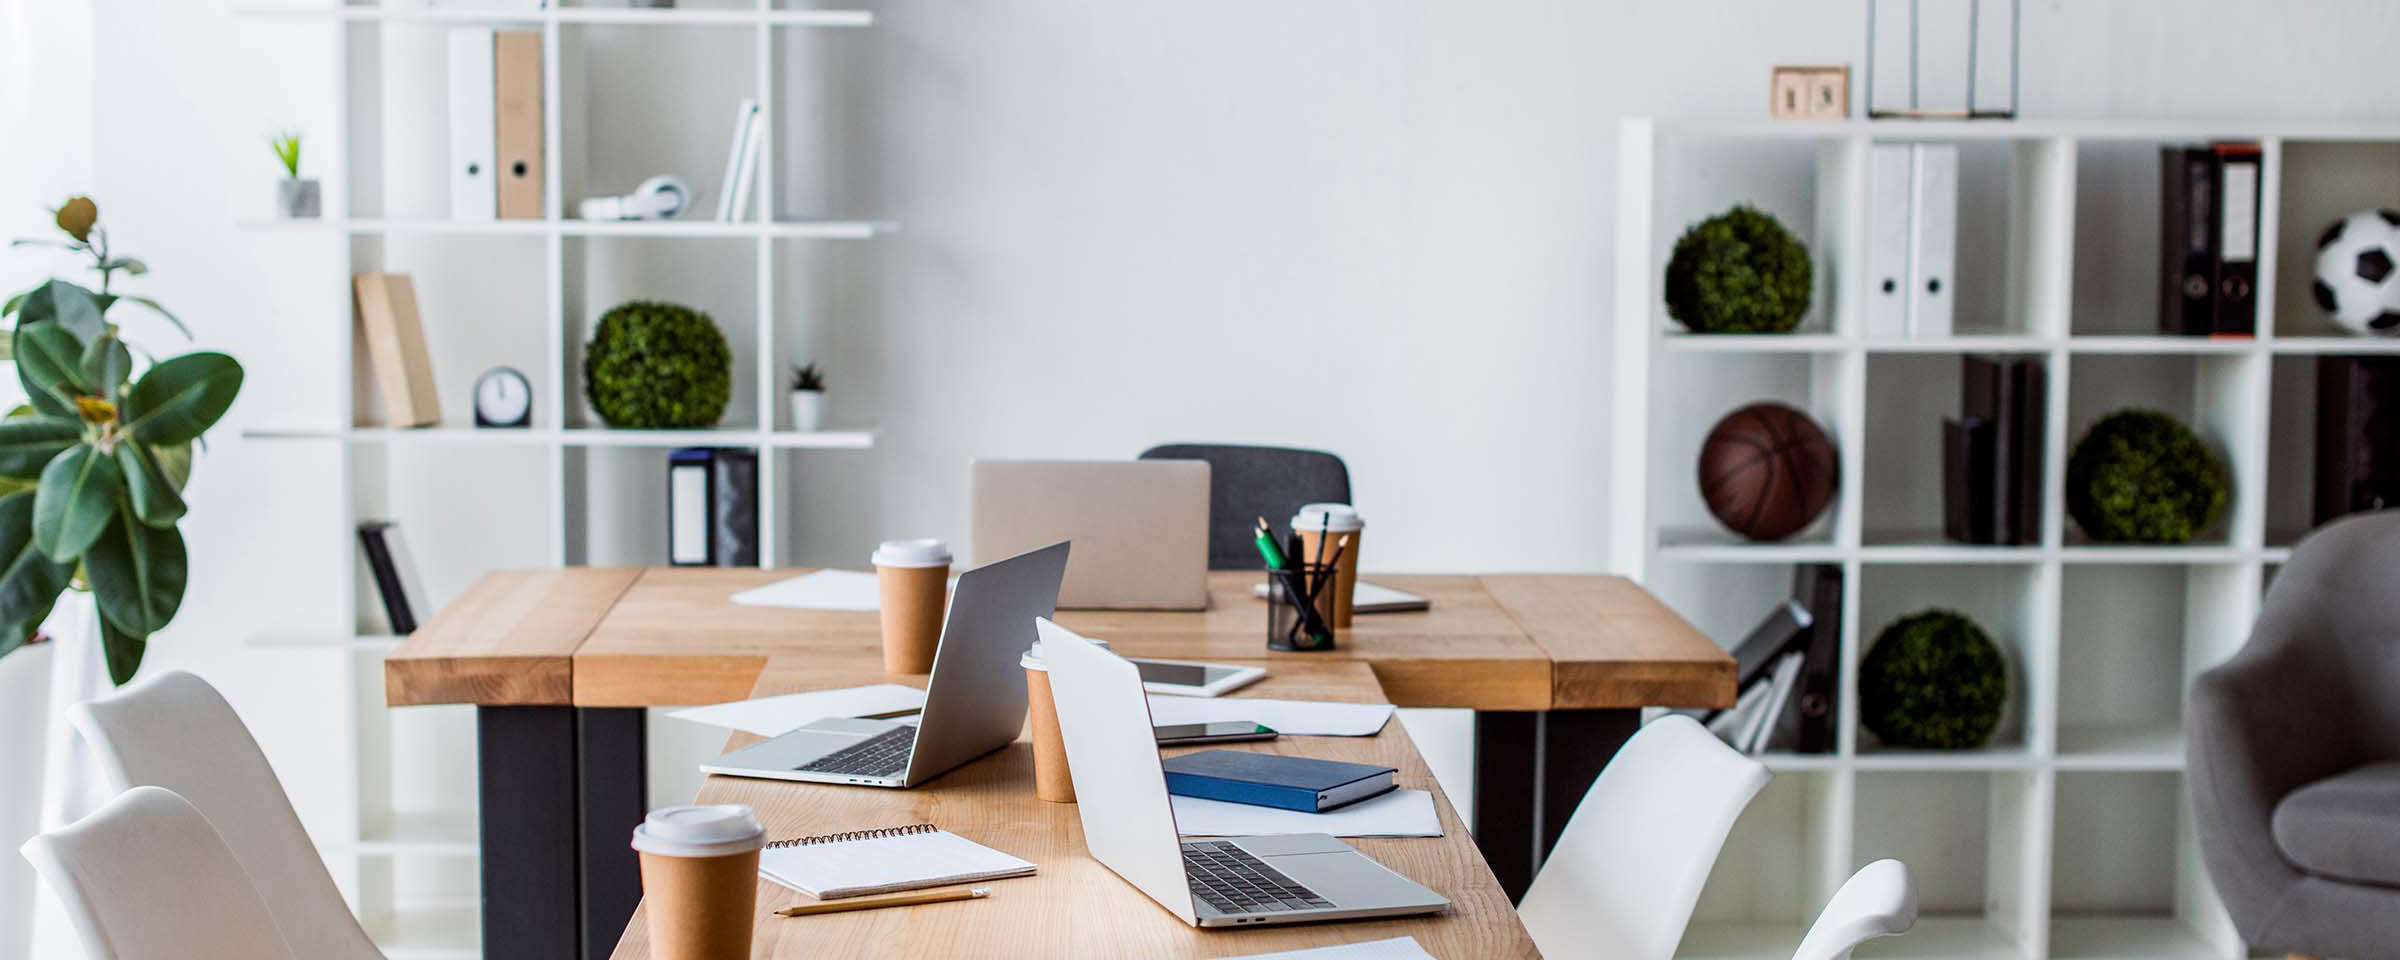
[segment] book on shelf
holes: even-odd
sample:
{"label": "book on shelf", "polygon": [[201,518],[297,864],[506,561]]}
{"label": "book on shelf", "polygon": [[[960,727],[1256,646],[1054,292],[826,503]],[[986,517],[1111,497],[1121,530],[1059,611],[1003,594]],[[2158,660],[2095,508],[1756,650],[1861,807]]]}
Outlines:
{"label": "book on shelf", "polygon": [[356,310],[362,340],[384,404],[387,423],[395,427],[413,427],[439,424],[441,417],[439,397],[411,278],[408,274],[364,273],[354,276]]}
{"label": "book on shelf", "polygon": [[717,219],[722,222],[736,222],[742,218],[757,171],[760,142],[763,138],[764,118],[757,100],[743,99],[737,106],[734,128],[719,195]]}
{"label": "book on shelf", "polygon": [[2046,403],[2046,376],[2041,360],[2028,357],[1969,356],[1962,358],[1961,418],[1944,428],[1945,536],[1960,543],[2022,545],[2039,541],[2043,422]]}
{"label": "book on shelf", "polygon": [[414,562],[396,522],[385,520],[369,520],[359,523],[358,533],[363,553],[393,634],[403,636],[413,633],[424,618],[430,618],[433,612],[425,597]]}
{"label": "book on shelf", "polygon": [[678,566],[757,566],[759,562],[759,538],[756,452],[746,448],[678,448],[669,453],[667,506],[669,562]]}
{"label": "book on shelf", "polygon": [[2317,361],[2317,388],[2314,522],[2321,525],[2351,513],[2400,506],[2400,357],[2323,356]]}

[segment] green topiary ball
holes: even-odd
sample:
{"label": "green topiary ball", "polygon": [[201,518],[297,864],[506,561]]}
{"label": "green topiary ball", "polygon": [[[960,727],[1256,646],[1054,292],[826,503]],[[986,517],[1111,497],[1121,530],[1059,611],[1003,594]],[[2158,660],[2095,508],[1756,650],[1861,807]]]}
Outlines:
{"label": "green topiary ball", "polygon": [[1862,723],[1887,746],[1965,750],[1983,745],[1998,727],[2009,693],[2007,666],[1998,646],[1979,626],[1961,614],[1943,610],[1927,610],[1898,619],[1884,628],[1859,667],[1858,686]]}
{"label": "green topiary ball", "polygon": [[1806,246],[1773,217],[1744,204],[1690,228],[1676,243],[1665,277],[1665,300],[1670,316],[1696,333],[1784,333],[1796,327],[1810,303],[1813,270]]}
{"label": "green topiary ball", "polygon": [[2229,499],[2229,482],[2224,465],[2195,433],[2166,413],[2138,409],[2115,412],[2095,424],[2076,445],[2067,465],[2066,494],[2068,511],[2086,535],[2103,542],[2185,543],[2217,521]]}
{"label": "green topiary ball", "polygon": [[631,301],[609,310],[600,318],[586,349],[584,372],[586,394],[593,408],[609,426],[634,429],[705,428],[717,425],[731,397],[731,354],[726,339],[707,314],[681,305],[650,301]]}

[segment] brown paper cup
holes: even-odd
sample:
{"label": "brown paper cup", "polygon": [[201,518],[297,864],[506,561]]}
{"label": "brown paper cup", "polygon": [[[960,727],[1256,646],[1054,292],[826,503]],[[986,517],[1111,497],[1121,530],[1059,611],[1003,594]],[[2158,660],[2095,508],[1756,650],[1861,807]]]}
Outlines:
{"label": "brown paper cup", "polygon": [[650,934],[650,956],[656,960],[749,960],[755,918],[759,852],[754,849],[743,853],[711,857],[683,857],[641,852],[639,859]]}
{"label": "brown paper cup", "polygon": [[1048,802],[1074,803],[1076,796],[1047,671],[1029,667],[1025,671],[1028,688],[1030,723],[1035,759],[1035,781],[1037,798]]}
{"label": "brown paper cup", "polygon": [[[1321,555],[1330,561],[1336,543],[1346,536],[1349,544],[1342,552],[1334,584],[1329,588],[1332,595],[1332,625],[1338,629],[1351,627],[1353,613],[1352,602],[1358,574],[1363,530],[1342,531],[1336,530],[1327,535],[1322,529],[1302,527],[1298,531],[1304,556],[1295,559],[1301,562],[1313,562]],[[1320,555],[1318,542],[1320,538],[1329,538]]]}
{"label": "brown paper cup", "polygon": [[932,668],[944,616],[949,565],[913,567],[877,566],[881,608],[881,635],[885,668],[888,672],[904,674],[928,674]]}

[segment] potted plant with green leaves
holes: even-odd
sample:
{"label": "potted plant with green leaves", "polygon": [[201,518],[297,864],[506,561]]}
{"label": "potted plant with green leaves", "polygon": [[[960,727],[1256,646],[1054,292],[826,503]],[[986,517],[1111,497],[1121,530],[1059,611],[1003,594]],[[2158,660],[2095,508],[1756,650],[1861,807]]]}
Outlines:
{"label": "potted plant with green leaves", "polygon": [[321,216],[321,191],[319,183],[315,178],[303,178],[300,173],[301,149],[301,137],[295,132],[283,132],[273,136],[270,141],[275,154],[287,176],[278,183],[278,214],[285,219],[313,219]]}
{"label": "potted plant with green leaves", "polygon": [[794,366],[790,390],[790,405],[793,429],[802,432],[816,431],[822,426],[825,385],[821,370],[814,362]]}
{"label": "potted plant with green leaves", "polygon": [[141,368],[108,311],[128,301],[154,310],[183,331],[183,325],[153,300],[114,291],[117,275],[140,276],[147,270],[140,260],[113,255],[93,201],[74,196],[56,211],[55,222],[68,241],[17,241],[55,246],[90,257],[100,280],[98,292],[55,278],[0,305],[0,316],[13,319],[11,337],[16,373],[30,401],[0,421],[0,656],[26,643],[69,590],[88,591],[111,679],[122,685],[138,670],[148,638],[172,622],[186,588],[189,559],[177,525],[187,511],[182,494],[192,470],[194,444],[231,407],[245,376],[239,362],[220,352],[195,352],[151,361]]}

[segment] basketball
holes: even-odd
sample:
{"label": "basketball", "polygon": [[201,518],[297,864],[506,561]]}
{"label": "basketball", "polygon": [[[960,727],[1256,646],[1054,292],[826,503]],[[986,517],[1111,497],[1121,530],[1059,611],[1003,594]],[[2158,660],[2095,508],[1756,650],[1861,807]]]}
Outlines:
{"label": "basketball", "polygon": [[1753,541],[1782,540],[1808,526],[1832,501],[1839,472],[1834,447],[1824,433],[1806,414],[1780,403],[1756,403],[1731,412],[1716,424],[1703,443],[1698,464],[1699,487],[1708,510],[1729,529]]}

